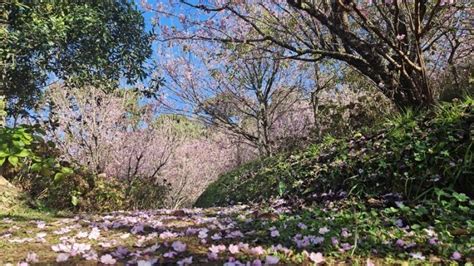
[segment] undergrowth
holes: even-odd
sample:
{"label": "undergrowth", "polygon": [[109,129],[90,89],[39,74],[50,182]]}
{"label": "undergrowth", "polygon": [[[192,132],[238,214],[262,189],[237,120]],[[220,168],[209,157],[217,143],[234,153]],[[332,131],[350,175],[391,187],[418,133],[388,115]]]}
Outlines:
{"label": "undergrowth", "polygon": [[422,113],[407,111],[388,119],[382,129],[356,134],[350,138],[334,138],[328,135],[322,143],[313,145],[300,152],[287,155],[281,155],[250,163],[223,175],[206,190],[197,201],[196,206],[202,207],[265,201],[271,198],[283,198],[301,201],[312,202],[321,196],[334,195],[353,195],[361,197],[375,197],[389,193],[399,194],[403,199],[416,200],[433,197],[435,188],[442,188],[467,194],[472,197],[474,169],[473,161],[474,155],[474,131],[473,124],[474,120],[473,99],[468,97],[463,101],[442,104],[434,110]]}

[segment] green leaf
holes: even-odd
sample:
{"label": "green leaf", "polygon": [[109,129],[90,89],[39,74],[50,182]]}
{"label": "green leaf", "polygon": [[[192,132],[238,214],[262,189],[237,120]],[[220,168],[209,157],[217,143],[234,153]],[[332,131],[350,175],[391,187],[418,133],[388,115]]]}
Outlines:
{"label": "green leaf", "polygon": [[6,160],[6,158],[0,158],[0,166],[2,166]]}
{"label": "green leaf", "polygon": [[12,166],[17,167],[19,164],[19,158],[15,156],[9,156],[8,159],[9,162]]}
{"label": "green leaf", "polygon": [[281,181],[280,180],[278,187],[278,192],[280,196],[283,196],[286,190],[286,188],[287,188],[285,183]]}
{"label": "green leaf", "polygon": [[14,147],[19,148],[23,148],[25,145],[26,144],[22,141],[18,141],[14,140],[12,142]]}
{"label": "green leaf", "polygon": [[454,192],[453,195],[454,198],[459,202],[464,202],[470,199],[469,198],[467,195],[466,195],[462,193],[458,193]]}
{"label": "green leaf", "polygon": [[61,173],[65,173],[63,174],[68,175],[75,173],[74,172],[71,168],[67,167],[62,167],[61,169]]}
{"label": "green leaf", "polygon": [[21,158],[28,157],[31,153],[29,151],[29,150],[24,149],[22,150],[18,153],[14,155],[17,157],[23,157]]}
{"label": "green leaf", "polygon": [[42,167],[42,164],[40,163],[33,163],[30,168],[31,171],[33,172],[37,172],[41,171]]}
{"label": "green leaf", "polygon": [[66,176],[64,173],[56,173],[53,180],[56,183],[58,183],[62,181]]}
{"label": "green leaf", "polygon": [[71,202],[73,206],[77,206],[79,202],[79,198],[77,196],[73,195],[72,197],[71,195]]}
{"label": "green leaf", "polygon": [[10,154],[4,151],[0,151],[0,158],[4,158],[10,156]]}

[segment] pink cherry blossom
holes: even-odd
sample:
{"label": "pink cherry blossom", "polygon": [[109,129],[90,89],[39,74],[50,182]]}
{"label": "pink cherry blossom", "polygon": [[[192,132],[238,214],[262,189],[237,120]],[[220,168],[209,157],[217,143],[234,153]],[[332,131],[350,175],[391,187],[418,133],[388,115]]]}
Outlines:
{"label": "pink cherry blossom", "polygon": [[56,258],[56,262],[64,262],[68,260],[69,259],[69,255],[65,253],[61,253],[59,254],[58,254]]}
{"label": "pink cherry blossom", "polygon": [[351,236],[351,235],[345,227],[344,229],[342,229],[341,235],[343,238],[347,238]]}
{"label": "pink cherry blossom", "polygon": [[414,253],[410,253],[410,256],[415,259],[420,260],[424,260],[426,259],[425,256],[423,256],[421,252],[418,252]]}
{"label": "pink cherry blossom", "polygon": [[176,242],[173,242],[172,246],[175,251],[179,253],[184,252],[186,249],[186,244],[182,243],[184,242],[178,241],[174,241]]}
{"label": "pink cherry blossom", "polygon": [[230,244],[228,248],[229,252],[232,254],[240,253],[239,252],[239,246],[237,245]]}
{"label": "pink cherry blossom", "polygon": [[250,249],[250,253],[258,256],[261,255],[263,255],[265,251],[264,250],[261,246],[258,246],[254,247]]}
{"label": "pink cherry blossom", "polygon": [[213,246],[209,247],[209,251],[213,252],[211,253],[215,253],[217,254],[221,252],[226,250],[226,246],[225,245],[221,245],[215,246],[217,245],[211,245]]}
{"label": "pink cherry blossom", "polygon": [[243,233],[239,230],[235,230],[237,231],[233,231],[226,236],[226,238],[235,238],[244,237]]}
{"label": "pink cherry blossom", "polygon": [[307,229],[307,225],[304,225],[306,224],[299,222],[301,223],[297,223],[299,224],[297,225],[300,229],[305,230]]}
{"label": "pink cherry blossom", "polygon": [[404,34],[400,34],[396,36],[396,39],[400,41],[404,39],[405,39],[406,35]]}
{"label": "pink cherry blossom", "polygon": [[162,233],[159,236],[159,238],[164,239],[176,238],[177,236],[177,234],[169,231],[166,231]]}
{"label": "pink cherry blossom", "polygon": [[87,259],[85,260],[93,261],[97,261],[98,259],[98,254],[94,251],[90,251],[90,252],[83,254],[83,258]]}
{"label": "pink cherry blossom", "polygon": [[460,253],[457,251],[456,251],[451,255],[451,259],[456,260],[460,260],[462,257],[461,253]]}
{"label": "pink cherry blossom", "polygon": [[185,258],[177,262],[178,265],[188,265],[192,264],[193,258],[192,256]]}
{"label": "pink cherry blossom", "polygon": [[76,238],[85,238],[89,236],[89,233],[84,231],[81,231],[76,234]]}
{"label": "pink cherry blossom", "polygon": [[270,233],[271,237],[279,237],[280,235],[279,231],[275,229],[273,231],[272,229]]}
{"label": "pink cherry blossom", "polygon": [[206,229],[202,229],[204,230],[199,231],[198,236],[200,239],[204,239],[208,237],[208,230]]}
{"label": "pink cherry blossom", "polygon": [[30,252],[27,254],[26,261],[27,262],[31,263],[35,263],[39,262],[39,260],[38,255],[34,252]]}
{"label": "pink cherry blossom", "polygon": [[72,230],[71,229],[67,227],[63,227],[63,228],[53,231],[54,234],[61,235],[68,233]]}
{"label": "pink cherry blossom", "polygon": [[163,257],[168,258],[174,258],[177,253],[172,251],[168,252],[167,252],[163,254]]}
{"label": "pink cherry blossom", "polygon": [[405,245],[405,241],[401,240],[403,239],[398,239],[395,244],[400,247],[404,247]]}
{"label": "pink cherry blossom", "polygon": [[92,229],[88,236],[89,239],[94,240],[98,239],[100,236],[100,230],[97,228],[96,227],[92,228]]}
{"label": "pink cherry blossom", "polygon": [[326,239],[323,237],[319,237],[321,236],[315,237],[316,236],[312,236],[308,237],[310,240],[312,244],[317,245],[323,242]]}
{"label": "pink cherry blossom", "polygon": [[47,236],[47,233],[45,232],[40,232],[36,234],[36,237],[39,238],[43,238]]}
{"label": "pink cherry blossom", "polygon": [[126,234],[123,234],[119,237],[122,239],[126,239],[130,237],[130,234],[128,233],[124,233]]}
{"label": "pink cherry blossom", "polygon": [[208,259],[211,260],[217,260],[218,258],[218,254],[213,252],[209,252],[211,253],[208,253]]}
{"label": "pink cherry blossom", "polygon": [[248,251],[250,246],[249,245],[248,243],[244,243],[240,242],[238,245],[239,249],[243,251]]}
{"label": "pink cherry blossom", "polygon": [[157,259],[152,259],[150,260],[138,260],[137,262],[137,266],[153,266],[157,261]]}
{"label": "pink cherry blossom", "polygon": [[270,265],[278,264],[279,260],[279,258],[275,256],[266,256],[265,260],[265,264]]}
{"label": "pink cherry blossom", "polygon": [[142,224],[137,224],[131,229],[131,233],[134,234],[143,233],[144,231],[144,225]]}
{"label": "pink cherry blossom", "polygon": [[100,262],[104,264],[115,264],[117,261],[109,254],[107,254],[100,257]]}
{"label": "pink cherry blossom", "polygon": [[37,221],[36,224],[37,224],[37,228],[42,229],[44,229],[46,227],[46,223],[43,221]]}
{"label": "pink cherry blossom", "polygon": [[323,257],[322,253],[318,252],[318,253],[311,252],[309,256],[310,260],[314,262],[315,264],[319,264],[325,261],[324,257]]}
{"label": "pink cherry blossom", "polygon": [[371,260],[369,259],[371,258],[367,258],[366,262],[366,266],[375,266],[374,262]]}
{"label": "pink cherry blossom", "polygon": [[222,236],[219,234],[217,233],[211,236],[212,241],[213,240],[218,240],[222,239]]}
{"label": "pink cherry blossom", "polygon": [[319,229],[319,234],[323,235],[329,232],[330,231],[327,227],[323,227]]}
{"label": "pink cherry blossom", "polygon": [[342,252],[347,251],[351,249],[352,249],[352,245],[348,243],[341,243],[341,250]]}

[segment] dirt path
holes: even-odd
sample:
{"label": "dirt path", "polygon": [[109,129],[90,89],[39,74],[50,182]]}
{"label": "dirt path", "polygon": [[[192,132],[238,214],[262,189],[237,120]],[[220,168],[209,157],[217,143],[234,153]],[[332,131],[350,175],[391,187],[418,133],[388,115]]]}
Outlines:
{"label": "dirt path", "polygon": [[273,250],[258,244],[258,233],[247,226],[252,221],[245,218],[254,212],[247,207],[238,206],[230,208],[168,210],[129,212],[117,212],[106,215],[80,215],[70,218],[54,218],[43,220],[26,219],[21,217],[2,218],[0,229],[0,264],[26,262],[77,264],[123,264],[151,265],[155,263],[202,264],[230,262],[238,264],[238,259],[257,265],[264,263],[273,264],[279,261],[277,253],[284,250],[281,246]]}
{"label": "dirt path", "polygon": [[[251,208],[247,206],[234,206],[226,208],[222,208],[117,212],[101,215],[80,215],[64,218],[47,216],[21,215],[0,215],[0,265],[56,264],[73,265],[121,264],[142,265],[168,264],[173,265],[199,264],[204,265],[247,265],[296,264],[300,265],[331,264],[343,262],[353,264],[380,265],[390,263],[405,264],[409,262],[439,262],[456,259],[465,259],[462,255],[458,258],[453,258],[457,253],[445,255],[452,257],[442,260],[434,252],[435,244],[445,251],[447,246],[429,242],[438,234],[431,228],[418,228],[414,230],[395,217],[388,217],[375,213],[360,225],[354,225],[346,213],[336,210],[317,210],[300,213],[294,213],[284,208]],[[371,222],[375,227],[368,227]]]}

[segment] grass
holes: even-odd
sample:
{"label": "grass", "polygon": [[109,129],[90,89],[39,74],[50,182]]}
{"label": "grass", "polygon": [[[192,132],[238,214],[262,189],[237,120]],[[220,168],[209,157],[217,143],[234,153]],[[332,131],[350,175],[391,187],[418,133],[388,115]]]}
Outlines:
{"label": "grass", "polygon": [[[272,202],[284,201],[291,211],[280,213],[277,219],[258,221],[249,225],[256,230],[267,231],[258,238],[263,242],[273,241],[288,246],[304,242],[304,236],[318,236],[320,227],[330,228],[323,241],[313,248],[328,257],[328,263],[347,262],[351,264],[366,264],[367,257],[378,264],[415,264],[428,262],[434,264],[455,264],[459,262],[472,266],[474,245],[474,193],[474,100],[468,97],[463,101],[442,104],[434,110],[422,113],[409,111],[394,116],[372,131],[360,132],[349,138],[335,138],[328,135],[322,143],[312,145],[301,151],[252,162],[225,174],[207,188],[195,204],[199,207],[226,206],[238,203],[262,206]],[[281,233],[273,239],[268,235],[268,230],[273,227]],[[300,253],[292,253],[290,261],[300,263]],[[303,234],[303,239],[294,239],[296,234]],[[456,261],[459,254],[463,258]]]}
{"label": "grass", "polygon": [[314,198],[326,193],[337,191],[359,196],[371,197],[389,193],[398,193],[407,199],[413,200],[433,196],[434,188],[449,188],[473,196],[474,186],[474,133],[473,129],[474,117],[474,100],[468,97],[465,101],[441,105],[436,110],[419,114],[409,111],[387,120],[383,129],[365,133],[357,133],[351,138],[334,138],[329,136],[321,143],[312,145],[304,150],[288,155],[280,155],[253,162],[220,176],[218,180],[209,186],[196,202],[197,207],[222,206],[237,203],[261,202],[273,198],[282,198],[312,202]]}
{"label": "grass", "polygon": [[[106,254],[112,254],[119,247],[126,247],[130,253],[124,258],[117,260],[121,263],[146,260],[169,264],[192,255],[193,262],[209,265],[221,265],[231,258],[243,262],[259,259],[265,260],[266,256],[278,257],[280,264],[313,264],[308,256],[317,252],[323,253],[326,264],[364,264],[368,261],[377,265],[393,264],[402,265],[415,265],[427,263],[452,264],[463,263],[472,265],[472,256],[474,224],[474,201],[465,195],[438,190],[439,199],[419,201],[416,205],[389,199],[377,204],[368,203],[361,199],[350,197],[340,200],[325,201],[317,206],[293,209],[279,203],[223,208],[194,209],[179,211],[164,210],[98,214],[81,214],[73,216],[60,216],[56,214],[25,210],[21,212],[1,214],[0,233],[0,264],[23,262],[29,252],[36,252],[41,263],[54,264],[58,254],[50,247],[59,243],[89,243],[97,253],[99,258]],[[218,260],[208,260],[210,245],[224,245],[228,248],[231,244],[240,246],[240,251],[233,255],[227,250],[219,254]],[[177,254],[175,258],[165,258],[164,254],[172,250],[171,245],[174,241],[182,241],[187,247],[185,252]],[[96,239],[78,238],[78,232],[90,232],[93,227],[100,227],[100,237]],[[79,254],[70,258],[66,263],[96,264],[96,261],[87,261]],[[261,246],[265,252],[261,255],[254,255],[243,247],[246,243],[250,248]],[[162,239],[158,236],[167,230],[179,234],[171,239]],[[204,229],[209,231],[203,243],[197,233]],[[130,230],[137,224],[143,225],[143,232],[134,233]],[[226,238],[234,231],[242,232],[242,237]],[[43,241],[39,241],[36,235],[41,232],[46,233]],[[58,234],[53,232],[69,227],[69,232]],[[222,239],[214,240],[210,236],[221,233]],[[456,251],[462,256],[457,260],[451,258]],[[145,251],[156,244],[160,246],[154,251]],[[38,220],[45,223],[45,228],[38,228]],[[113,227],[112,223],[125,221],[121,226]],[[15,240],[32,239],[23,243],[15,243]],[[198,231],[187,233],[190,228]],[[272,231],[279,232],[273,236]],[[123,238],[126,233],[129,237]]]}

